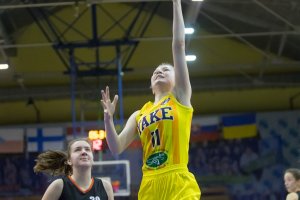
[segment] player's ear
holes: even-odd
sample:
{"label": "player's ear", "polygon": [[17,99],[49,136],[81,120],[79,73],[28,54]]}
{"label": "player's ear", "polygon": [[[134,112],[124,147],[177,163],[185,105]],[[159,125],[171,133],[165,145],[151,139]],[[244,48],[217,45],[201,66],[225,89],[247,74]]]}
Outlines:
{"label": "player's ear", "polygon": [[72,166],[71,160],[69,158],[66,162],[68,165]]}

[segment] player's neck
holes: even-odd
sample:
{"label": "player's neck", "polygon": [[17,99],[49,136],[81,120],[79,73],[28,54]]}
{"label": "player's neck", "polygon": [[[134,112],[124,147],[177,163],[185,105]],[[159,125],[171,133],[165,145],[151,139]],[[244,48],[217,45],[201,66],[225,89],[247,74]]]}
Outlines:
{"label": "player's neck", "polygon": [[154,104],[156,104],[163,98],[171,92],[167,91],[166,92],[156,93],[155,96]]}
{"label": "player's neck", "polygon": [[91,170],[80,170],[82,171],[74,170],[73,168],[73,175],[72,173],[71,177],[77,184],[78,185],[83,188],[89,187],[92,180],[91,174]]}

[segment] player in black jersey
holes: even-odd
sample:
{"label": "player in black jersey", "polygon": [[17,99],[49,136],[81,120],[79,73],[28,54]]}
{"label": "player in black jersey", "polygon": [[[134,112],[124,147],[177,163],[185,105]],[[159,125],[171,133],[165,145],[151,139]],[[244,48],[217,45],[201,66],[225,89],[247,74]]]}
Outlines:
{"label": "player in black jersey", "polygon": [[286,170],[284,174],[284,180],[285,186],[288,192],[288,194],[286,198],[286,200],[300,200],[300,169],[294,168],[290,168]]}
{"label": "player in black jersey", "polygon": [[34,172],[43,172],[52,175],[63,175],[62,178],[57,179],[50,184],[43,196],[42,200],[114,200],[112,187],[110,183],[106,181],[92,177],[91,173],[93,161],[93,155],[90,142],[85,138],[80,138],[71,141],[68,145],[68,149],[66,153],[61,151],[52,151],[52,150],[39,154],[34,167]]}

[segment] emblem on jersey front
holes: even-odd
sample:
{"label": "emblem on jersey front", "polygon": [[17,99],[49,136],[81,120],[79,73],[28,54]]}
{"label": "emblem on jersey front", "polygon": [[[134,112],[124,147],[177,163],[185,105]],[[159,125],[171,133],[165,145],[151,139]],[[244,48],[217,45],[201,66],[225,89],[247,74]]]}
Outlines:
{"label": "emblem on jersey front", "polygon": [[149,156],[146,162],[146,165],[150,168],[154,169],[159,167],[163,165],[167,160],[168,159],[168,155],[165,152],[161,151],[159,152],[157,152]]}

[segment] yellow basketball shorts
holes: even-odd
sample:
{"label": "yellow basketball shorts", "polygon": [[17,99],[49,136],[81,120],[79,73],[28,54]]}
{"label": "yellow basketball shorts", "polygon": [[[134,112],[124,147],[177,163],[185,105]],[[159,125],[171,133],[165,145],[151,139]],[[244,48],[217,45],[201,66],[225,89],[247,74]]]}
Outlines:
{"label": "yellow basketball shorts", "polygon": [[175,167],[166,171],[164,170],[160,173],[155,172],[155,173],[146,175],[144,173],[138,195],[138,200],[199,200],[201,194],[200,189],[193,174],[189,172],[186,167]]}

